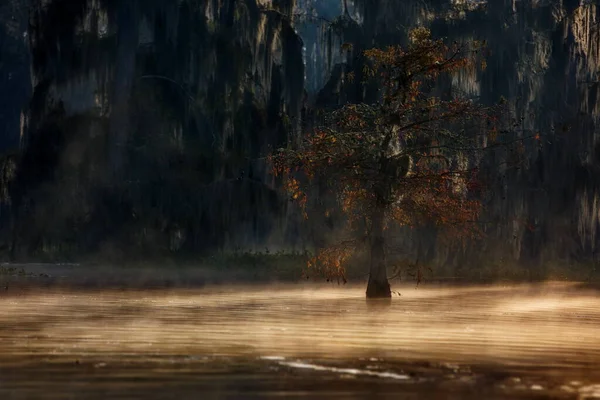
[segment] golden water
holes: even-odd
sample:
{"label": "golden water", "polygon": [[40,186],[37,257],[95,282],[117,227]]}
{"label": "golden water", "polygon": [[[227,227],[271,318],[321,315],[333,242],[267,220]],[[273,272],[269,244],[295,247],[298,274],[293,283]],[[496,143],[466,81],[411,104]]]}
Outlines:
{"label": "golden water", "polygon": [[566,398],[583,399],[600,398],[600,292],[572,284],[552,283],[540,285],[461,287],[399,287],[402,297],[395,297],[390,305],[365,301],[363,288],[299,286],[280,286],[155,290],[83,290],[52,288],[11,289],[0,294],[0,398],[258,398],[278,396],[361,398]]}

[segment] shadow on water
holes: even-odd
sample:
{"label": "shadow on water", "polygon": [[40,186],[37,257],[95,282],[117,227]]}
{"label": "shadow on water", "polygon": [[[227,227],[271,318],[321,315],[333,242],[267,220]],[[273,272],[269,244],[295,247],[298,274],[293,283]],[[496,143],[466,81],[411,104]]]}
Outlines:
{"label": "shadow on water", "polygon": [[373,299],[367,298],[365,300],[368,312],[383,312],[389,310],[392,305],[392,298],[377,298]]}
{"label": "shadow on water", "polygon": [[402,296],[383,300],[364,300],[364,287],[348,288],[292,285],[209,287],[199,289],[127,290],[28,286],[27,290],[11,290],[0,293],[0,398],[20,399],[41,398],[265,398],[278,397],[333,398],[456,399],[559,398],[585,399],[600,398],[600,298],[596,289],[575,284],[549,283],[532,285],[453,287],[401,287]]}

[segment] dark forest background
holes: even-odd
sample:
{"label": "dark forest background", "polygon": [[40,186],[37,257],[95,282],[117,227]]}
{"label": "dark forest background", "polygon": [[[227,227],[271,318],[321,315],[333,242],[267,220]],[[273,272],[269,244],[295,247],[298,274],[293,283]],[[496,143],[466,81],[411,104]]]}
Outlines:
{"label": "dark forest background", "polygon": [[446,92],[461,91],[487,105],[506,98],[514,112],[523,136],[538,132],[542,140],[526,149],[527,160],[520,170],[489,169],[481,173],[488,190],[481,222],[486,238],[455,249],[440,240],[434,227],[399,232],[393,243],[403,256],[456,272],[468,265],[491,268],[507,263],[529,271],[552,264],[592,266],[596,259],[600,213],[600,99],[600,6],[594,1],[566,0],[401,0],[4,0],[0,5],[0,127],[1,171],[0,244],[5,259],[59,261],[93,258],[116,260],[169,256],[194,258],[219,251],[256,250],[303,252],[336,236],[336,221],[315,218],[304,221],[269,172],[265,157],[271,149],[295,143],[322,112],[348,102],[370,101],[376,88],[363,86],[361,76],[362,50],[406,42],[409,29],[427,25],[435,36],[453,41],[478,40],[487,43],[486,70],[458,74],[442,83]]}

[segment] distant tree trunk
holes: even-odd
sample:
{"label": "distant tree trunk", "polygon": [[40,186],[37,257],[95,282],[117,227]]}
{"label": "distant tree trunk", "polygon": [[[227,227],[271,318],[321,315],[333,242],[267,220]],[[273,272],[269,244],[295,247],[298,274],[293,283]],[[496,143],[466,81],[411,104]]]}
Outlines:
{"label": "distant tree trunk", "polygon": [[11,263],[16,261],[17,248],[18,244],[18,236],[17,229],[14,222],[13,221],[13,226],[11,230],[11,238],[10,253],[9,255]]}
{"label": "distant tree trunk", "polygon": [[386,263],[385,247],[384,228],[384,223],[385,209],[380,206],[374,212],[372,216],[372,221],[370,245],[370,250],[371,254],[370,261],[370,268],[369,279],[366,294],[366,298],[391,298],[391,293],[390,286],[388,281]]}
{"label": "distant tree trunk", "polygon": [[135,73],[136,59],[136,52],[138,44],[138,32],[136,10],[134,2],[119,3],[119,8],[117,13],[119,26],[117,38],[116,65],[113,92],[113,102],[109,125],[111,145],[109,157],[113,178],[120,178],[122,173],[128,136],[130,128],[129,123],[130,100]]}
{"label": "distant tree trunk", "polygon": [[10,248],[9,252],[10,262],[15,262],[17,257],[17,252],[19,244],[20,222],[20,215],[19,213],[20,209],[19,205],[12,205],[11,208],[10,224],[11,230]]}

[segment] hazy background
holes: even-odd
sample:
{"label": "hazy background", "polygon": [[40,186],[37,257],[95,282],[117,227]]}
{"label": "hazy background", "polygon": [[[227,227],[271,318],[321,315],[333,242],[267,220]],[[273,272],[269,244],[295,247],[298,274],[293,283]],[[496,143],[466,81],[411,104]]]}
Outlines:
{"label": "hazy background", "polygon": [[[357,79],[352,83],[344,78],[363,49],[405,42],[408,29],[425,24],[436,36],[456,40],[486,40],[488,49],[486,70],[460,74],[442,82],[447,91],[460,90],[484,103],[495,103],[502,95],[511,103],[528,132],[539,132],[543,140],[527,150],[527,163],[520,170],[506,171],[495,167],[482,171],[482,178],[489,188],[482,222],[487,237],[460,249],[445,245],[433,227],[399,233],[392,243],[402,257],[427,263],[452,276],[470,268],[499,272],[507,264],[524,275],[549,273],[552,268],[592,268],[597,249],[600,150],[599,141],[600,7],[593,1],[565,0],[484,1],[450,0],[264,0],[4,0],[0,5],[0,147],[3,152],[1,182],[0,240],[5,260],[28,261],[132,260],[161,257],[191,259],[221,251],[302,252],[335,237],[336,221],[314,218],[305,223],[269,173],[264,157],[271,149],[297,139],[310,127],[319,111],[350,101],[368,101],[372,96]],[[488,165],[496,165],[508,154],[496,154]],[[353,51],[341,51],[345,42],[353,43]]]}

